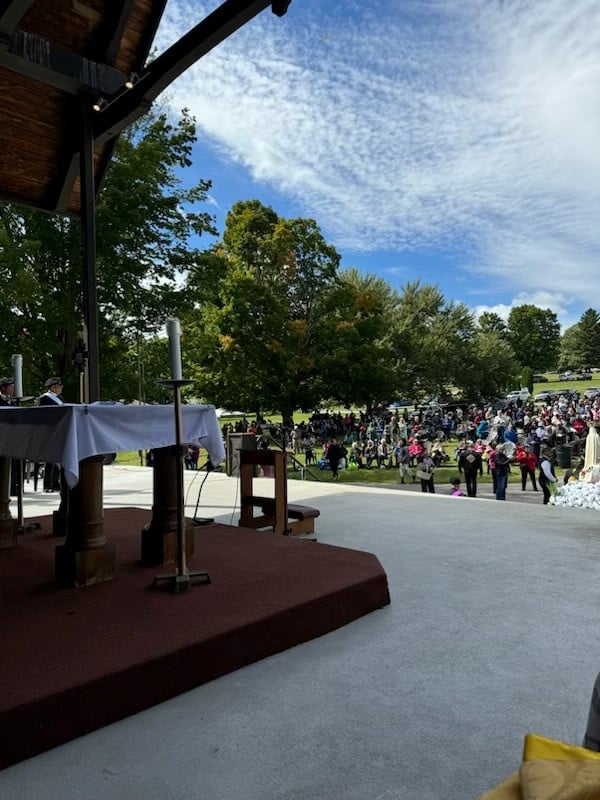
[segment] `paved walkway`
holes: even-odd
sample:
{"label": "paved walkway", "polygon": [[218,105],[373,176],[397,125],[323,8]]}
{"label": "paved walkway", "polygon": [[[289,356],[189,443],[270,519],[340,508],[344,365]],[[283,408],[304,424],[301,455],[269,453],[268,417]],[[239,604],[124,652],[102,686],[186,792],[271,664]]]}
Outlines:
{"label": "paved walkway", "polygon": [[[600,526],[596,512],[529,504],[452,498],[447,495],[296,481],[288,483],[290,500],[317,506],[322,511],[317,525],[318,541],[375,552],[388,574],[392,605],[330,634],[240,670],[193,691],[0,773],[0,800],[123,800],[201,798],[212,800],[472,800],[518,766],[524,733],[534,731],[577,743],[582,739],[593,680],[600,666]],[[105,471],[105,504],[151,506],[150,470],[112,466]],[[198,515],[237,525],[237,481],[219,473],[210,473],[200,493]],[[194,510],[204,473],[186,474],[188,513]],[[33,514],[56,505],[56,497],[25,497]],[[43,649],[40,645],[39,681],[44,675]]]}

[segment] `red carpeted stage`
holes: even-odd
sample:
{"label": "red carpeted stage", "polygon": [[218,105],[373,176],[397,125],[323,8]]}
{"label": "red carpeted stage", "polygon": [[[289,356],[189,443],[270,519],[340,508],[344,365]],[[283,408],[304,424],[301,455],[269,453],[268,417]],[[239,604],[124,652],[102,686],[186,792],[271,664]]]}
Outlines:
{"label": "red carpeted stage", "polygon": [[212,583],[179,595],[151,587],[154,576],[170,570],[140,565],[140,531],[150,517],[149,511],[128,508],[105,511],[105,531],[117,548],[118,574],[114,581],[76,590],[57,590],[54,585],[54,551],[58,540],[51,535],[51,517],[40,517],[41,531],[21,536],[15,548],[0,551],[2,696],[0,702],[1,768],[144,709],[250,663],[326,633],[389,603],[386,575],[374,554],[220,524],[197,528],[195,551],[188,568],[208,570]]}

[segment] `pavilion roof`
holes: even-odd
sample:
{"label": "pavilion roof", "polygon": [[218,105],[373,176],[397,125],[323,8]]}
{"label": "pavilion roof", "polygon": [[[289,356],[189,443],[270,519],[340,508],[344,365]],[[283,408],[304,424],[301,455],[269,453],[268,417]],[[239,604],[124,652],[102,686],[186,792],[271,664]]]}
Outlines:
{"label": "pavilion roof", "polygon": [[291,0],[227,0],[166,51],[147,65],[147,60],[167,0],[0,0],[0,199],[29,205],[51,212],[79,215],[79,155],[84,114],[93,127],[96,188],[100,184],[119,134],[130,123],[147,111],[156,96],[190,65],[269,5],[278,16],[283,16]]}

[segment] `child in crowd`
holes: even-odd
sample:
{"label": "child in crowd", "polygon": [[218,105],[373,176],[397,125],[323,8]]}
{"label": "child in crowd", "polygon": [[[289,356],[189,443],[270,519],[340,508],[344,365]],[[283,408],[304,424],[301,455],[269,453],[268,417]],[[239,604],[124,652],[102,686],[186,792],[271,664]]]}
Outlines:
{"label": "child in crowd", "polygon": [[456,477],[450,478],[451,497],[465,497],[464,493],[461,489],[461,483],[460,478]]}

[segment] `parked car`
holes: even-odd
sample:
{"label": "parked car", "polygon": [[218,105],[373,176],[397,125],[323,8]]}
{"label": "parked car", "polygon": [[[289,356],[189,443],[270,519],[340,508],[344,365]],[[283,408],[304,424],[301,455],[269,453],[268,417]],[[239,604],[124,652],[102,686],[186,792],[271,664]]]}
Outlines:
{"label": "parked car", "polygon": [[554,390],[543,390],[536,394],[534,398],[534,402],[550,402],[553,398],[555,394],[556,394]]}
{"label": "parked car", "polygon": [[576,375],[576,380],[580,381],[584,380],[588,380],[592,379],[592,374],[589,372],[585,372],[581,371],[583,372],[578,372]]}
{"label": "parked car", "polygon": [[569,381],[576,378],[572,371],[566,371],[563,373],[559,374],[558,379],[560,381]]}
{"label": "parked car", "polygon": [[542,375],[534,375],[533,378],[533,382],[536,383],[541,383],[548,382],[548,378],[546,376]]}
{"label": "parked car", "polygon": [[526,401],[530,399],[531,395],[527,388],[523,387],[523,388],[509,392],[506,397],[506,402],[515,402],[519,400]]}
{"label": "parked car", "polygon": [[600,394],[600,387],[588,387],[584,392],[584,396],[589,399],[593,399]]}

